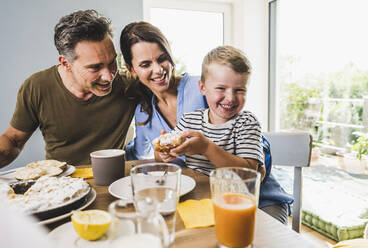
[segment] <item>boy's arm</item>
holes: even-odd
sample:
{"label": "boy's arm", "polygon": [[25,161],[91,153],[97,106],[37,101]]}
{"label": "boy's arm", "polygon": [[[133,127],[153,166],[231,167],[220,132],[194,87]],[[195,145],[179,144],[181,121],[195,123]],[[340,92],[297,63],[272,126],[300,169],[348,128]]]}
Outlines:
{"label": "boy's arm", "polygon": [[256,170],[261,173],[261,178],[263,181],[263,179],[265,175],[265,171],[264,166],[260,165],[258,161],[254,159],[248,158],[242,158],[238,156],[232,154],[226,151],[214,143],[212,141],[208,140],[209,142],[207,148],[203,154],[205,156],[210,160],[212,164],[213,164],[217,167],[243,167],[252,169]]}
{"label": "boy's arm", "polygon": [[260,165],[257,160],[251,159],[245,159],[238,156],[232,154],[226,151],[207,138],[199,132],[195,131],[186,131],[182,136],[190,137],[183,144],[176,148],[171,150],[170,153],[173,156],[179,156],[183,154],[193,155],[194,154],[201,154],[207,157],[208,160],[217,167],[244,167],[253,169],[259,171],[263,180],[265,173],[264,166]]}

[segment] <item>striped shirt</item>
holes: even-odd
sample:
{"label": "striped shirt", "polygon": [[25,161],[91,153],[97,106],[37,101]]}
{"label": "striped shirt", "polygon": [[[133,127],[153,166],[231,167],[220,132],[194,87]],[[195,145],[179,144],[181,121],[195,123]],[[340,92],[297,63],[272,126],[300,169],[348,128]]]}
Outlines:
{"label": "striped shirt", "polygon": [[[201,109],[196,111],[183,114],[182,118],[175,129],[180,131],[189,130],[201,131],[203,135],[212,141],[217,145],[228,152],[237,156],[247,159],[252,159],[257,160],[260,164],[264,165],[264,158],[262,144],[262,136],[260,124],[255,116],[250,111],[242,111],[235,117],[223,124],[211,124],[208,120],[208,113],[209,109]],[[207,174],[215,167],[205,156],[197,154],[199,155],[186,155],[186,163],[188,167],[202,172]]]}

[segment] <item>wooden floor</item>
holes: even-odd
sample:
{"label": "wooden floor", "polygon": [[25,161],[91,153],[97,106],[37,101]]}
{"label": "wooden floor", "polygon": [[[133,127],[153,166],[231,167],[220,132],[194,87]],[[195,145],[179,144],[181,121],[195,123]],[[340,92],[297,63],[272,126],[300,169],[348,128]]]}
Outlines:
{"label": "wooden floor", "polygon": [[[331,248],[333,244],[334,245],[337,242],[315,231],[304,225],[302,225],[300,234],[306,239],[310,241],[316,245],[317,246],[323,248]],[[289,217],[289,221],[288,224],[290,227],[291,229],[291,217]]]}

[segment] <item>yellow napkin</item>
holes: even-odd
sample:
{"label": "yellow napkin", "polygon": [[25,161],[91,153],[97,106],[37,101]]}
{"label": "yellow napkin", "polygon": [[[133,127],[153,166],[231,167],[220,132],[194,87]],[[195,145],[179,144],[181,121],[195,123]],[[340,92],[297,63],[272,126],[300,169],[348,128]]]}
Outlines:
{"label": "yellow napkin", "polygon": [[203,199],[201,200],[187,200],[183,202],[178,204],[178,212],[180,216],[184,223],[186,229],[201,227],[206,227],[214,225],[214,214],[213,207],[211,199]]}
{"label": "yellow napkin", "polygon": [[73,174],[70,176],[72,177],[86,178],[85,179],[93,178],[93,173],[92,168],[77,168]]}

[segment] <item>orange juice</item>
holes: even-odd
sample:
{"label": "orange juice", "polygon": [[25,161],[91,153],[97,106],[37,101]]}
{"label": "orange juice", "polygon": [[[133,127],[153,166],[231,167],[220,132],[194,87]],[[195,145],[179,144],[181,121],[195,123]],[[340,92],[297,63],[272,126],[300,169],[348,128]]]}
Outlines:
{"label": "orange juice", "polygon": [[255,200],[249,196],[236,193],[227,193],[213,200],[215,219],[216,236],[219,243],[228,247],[246,247],[253,243],[255,226],[256,206]]}

